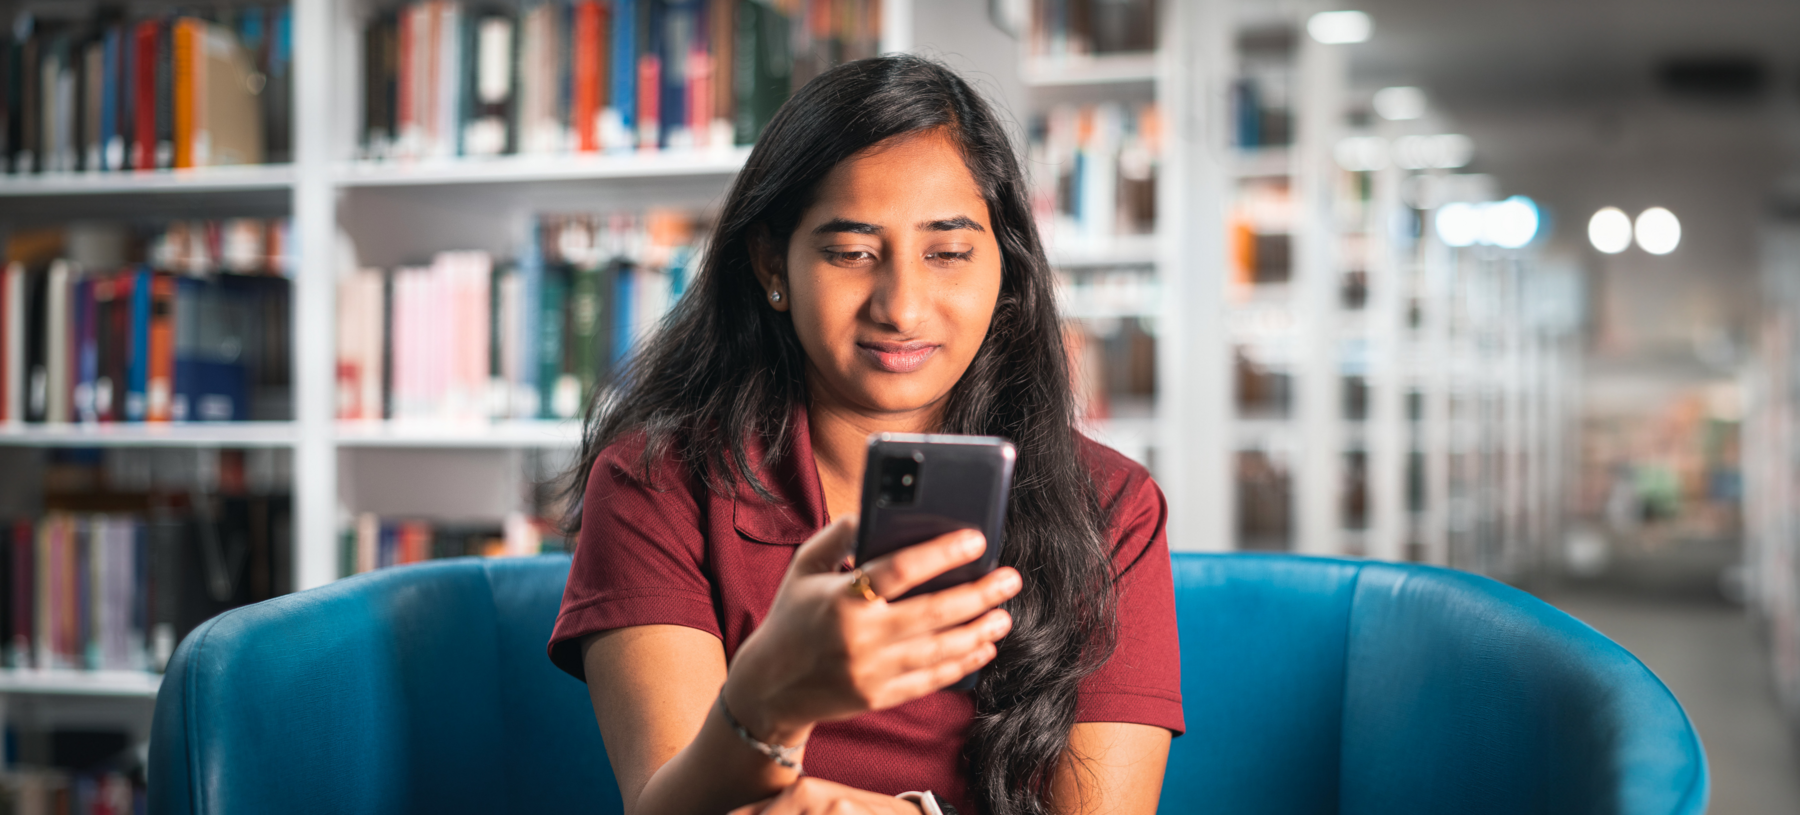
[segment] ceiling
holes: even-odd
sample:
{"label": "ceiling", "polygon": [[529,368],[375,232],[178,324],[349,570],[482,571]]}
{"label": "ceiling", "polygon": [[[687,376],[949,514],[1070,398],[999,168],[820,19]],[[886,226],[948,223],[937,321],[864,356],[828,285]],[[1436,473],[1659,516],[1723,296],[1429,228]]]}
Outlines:
{"label": "ceiling", "polygon": [[[1756,315],[1760,242],[1773,195],[1800,166],[1800,29],[1800,0],[1360,0],[1352,6],[1372,15],[1375,33],[1368,42],[1351,47],[1352,85],[1364,92],[1396,83],[1420,86],[1453,126],[1475,139],[1478,157],[1469,170],[1494,174],[1504,192],[1532,195],[1551,212],[1553,231],[1547,252],[1584,266],[1594,281],[1597,355],[1664,354],[1723,329],[1741,332]],[[1657,65],[1667,58],[1749,56],[1767,67],[1768,90],[1756,101],[1734,104],[1674,98],[1657,88]],[[1683,219],[1684,243],[1674,254],[1657,258],[1634,249],[1610,258],[1594,252],[1584,240],[1587,215],[1607,204],[1635,212],[1652,205],[1668,206]]]}

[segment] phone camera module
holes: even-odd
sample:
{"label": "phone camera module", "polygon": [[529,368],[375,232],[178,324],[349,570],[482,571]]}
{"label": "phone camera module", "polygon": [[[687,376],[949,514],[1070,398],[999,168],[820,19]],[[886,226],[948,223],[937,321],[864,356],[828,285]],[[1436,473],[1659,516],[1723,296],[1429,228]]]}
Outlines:
{"label": "phone camera module", "polygon": [[886,506],[913,504],[916,495],[919,467],[923,456],[915,454],[907,457],[887,457],[881,461],[878,500],[879,505]]}

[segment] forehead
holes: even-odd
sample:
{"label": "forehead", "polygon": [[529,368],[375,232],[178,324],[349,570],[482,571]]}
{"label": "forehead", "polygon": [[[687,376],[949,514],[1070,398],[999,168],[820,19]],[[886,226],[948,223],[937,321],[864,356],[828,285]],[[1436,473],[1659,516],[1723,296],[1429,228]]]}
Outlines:
{"label": "forehead", "polygon": [[986,203],[956,144],[939,130],[905,135],[867,149],[835,166],[821,183],[815,202],[802,221],[814,221],[832,217],[851,217],[875,223],[892,218],[907,222],[952,215],[964,215],[987,223]]}

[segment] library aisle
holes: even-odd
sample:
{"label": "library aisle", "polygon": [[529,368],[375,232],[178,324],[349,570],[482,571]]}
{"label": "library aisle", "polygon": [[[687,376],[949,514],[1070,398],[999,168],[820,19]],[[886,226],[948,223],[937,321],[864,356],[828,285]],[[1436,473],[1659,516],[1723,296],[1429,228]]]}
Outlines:
{"label": "library aisle", "polygon": [[1761,641],[1741,607],[1703,594],[1681,593],[1616,586],[1565,585],[1538,592],[1540,597],[1612,638],[1643,660],[1681,700],[1705,746],[1713,780],[1709,815],[1773,815],[1800,811],[1800,754],[1769,681]]}

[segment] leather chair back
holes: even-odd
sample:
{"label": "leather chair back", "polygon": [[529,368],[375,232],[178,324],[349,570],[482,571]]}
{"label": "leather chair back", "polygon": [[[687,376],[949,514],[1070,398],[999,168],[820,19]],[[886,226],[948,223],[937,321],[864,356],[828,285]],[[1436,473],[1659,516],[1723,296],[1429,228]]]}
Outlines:
{"label": "leather chair back", "polygon": [[[1636,658],[1589,628],[1520,591],[1483,578],[1431,567],[1289,556],[1176,554],[1174,560],[1188,735],[1174,741],[1161,802],[1164,812],[1254,813],[1701,813],[1708,777],[1699,743],[1678,702]],[[590,812],[615,815],[622,810],[585,689],[543,656],[568,569],[566,556],[527,559],[453,560],[377,572],[223,614],[198,627],[176,651],[157,701],[150,762],[150,797],[155,813],[208,813]]]}

